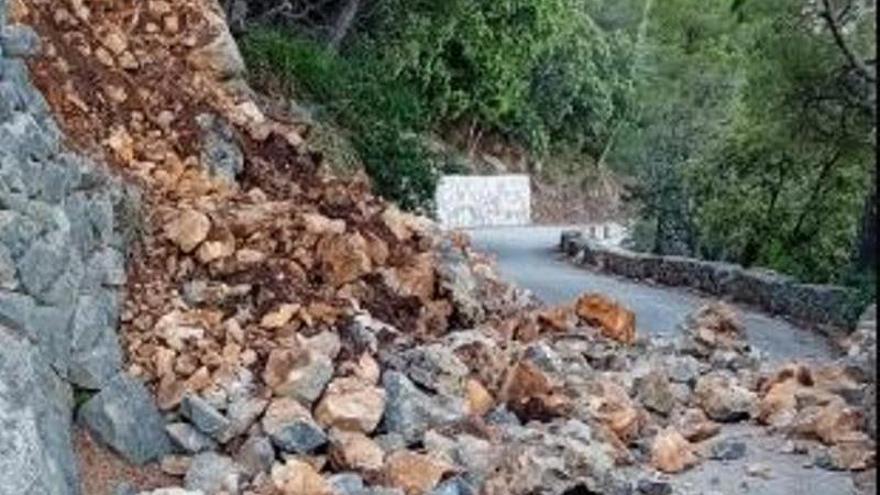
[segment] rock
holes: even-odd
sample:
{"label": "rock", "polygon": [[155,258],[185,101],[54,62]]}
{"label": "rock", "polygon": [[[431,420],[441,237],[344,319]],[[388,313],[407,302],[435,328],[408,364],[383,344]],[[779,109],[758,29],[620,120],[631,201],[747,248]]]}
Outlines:
{"label": "rock", "polygon": [[372,268],[371,260],[367,252],[368,247],[366,242],[360,234],[344,235],[331,235],[323,237],[317,246],[316,251],[324,274],[331,285],[338,287],[353,281],[370,272]]}
{"label": "rock", "polygon": [[246,440],[237,451],[234,459],[243,469],[246,474],[252,478],[260,473],[268,473],[272,466],[275,460],[275,451],[269,438],[261,435],[253,435]]}
{"label": "rock", "polygon": [[274,487],[283,495],[335,495],[329,482],[322,476],[310,464],[294,459],[288,459],[285,464],[275,464],[271,471],[271,477]]}
{"label": "rock", "polygon": [[354,495],[373,494],[370,490],[366,488],[362,477],[358,474],[345,472],[332,475],[327,478],[328,483],[337,495]]}
{"label": "rock", "polygon": [[356,378],[344,377],[336,379],[329,384],[325,393],[315,409],[315,416],[318,422],[328,428],[337,428],[342,430],[357,431],[365,433],[370,433],[375,430],[382,417],[386,402],[386,391],[380,388],[362,381]]}
{"label": "rock", "polygon": [[198,211],[190,209],[186,209],[179,214],[179,216],[165,226],[165,235],[180,248],[185,253],[189,253],[196,249],[207,237],[211,227],[211,221],[206,215]]}
{"label": "rock", "polygon": [[644,495],[673,495],[673,490],[670,484],[666,481],[646,479],[644,478],[637,481],[637,490]]}
{"label": "rock", "polygon": [[692,356],[686,355],[682,356],[674,355],[667,358],[665,364],[665,369],[670,380],[677,383],[691,384],[695,383],[702,371],[700,362]]}
{"label": "rock", "polygon": [[748,350],[744,329],[733,308],[723,302],[714,302],[700,308],[688,316],[682,327],[682,346],[701,357],[707,357],[717,350],[724,351],[731,351],[738,354],[742,354]]}
{"label": "rock", "polygon": [[80,483],[71,438],[71,414],[73,399],[70,387],[58,378],[36,347],[25,338],[4,326],[0,326],[0,414],[0,495],[17,495],[27,493],[56,493],[60,495],[78,495]]}
{"label": "rock", "polygon": [[334,368],[332,361],[327,355],[309,350],[274,349],[271,353],[263,375],[265,381],[275,395],[294,398],[309,407],[322,393],[333,376]]}
{"label": "rock", "polygon": [[171,423],[166,426],[166,431],[173,444],[184,452],[192,454],[208,450],[216,450],[218,446],[216,442],[187,423]]}
{"label": "rock", "polygon": [[184,455],[166,455],[160,461],[160,468],[162,472],[170,475],[183,477],[190,468],[192,461],[191,457]]}
{"label": "rock", "polygon": [[268,405],[269,401],[255,397],[244,397],[235,397],[229,404],[226,412],[226,416],[230,423],[230,433],[233,438],[246,432],[251,426],[263,413]]}
{"label": "rock", "polygon": [[452,351],[442,344],[431,344],[406,351],[402,357],[407,375],[413,382],[433,391],[449,395],[458,395],[463,391],[465,379],[470,370]]}
{"label": "rock", "polygon": [[639,412],[625,390],[609,380],[598,380],[588,384],[587,397],[588,407],[592,416],[607,426],[617,437],[620,441],[626,444],[637,438],[641,429],[641,420]]}
{"label": "rock", "polygon": [[474,486],[462,477],[456,476],[440,483],[435,489],[430,492],[430,495],[476,495],[480,492]]}
{"label": "rock", "polygon": [[711,459],[724,461],[731,460],[736,460],[742,458],[746,455],[746,446],[745,442],[728,439],[723,439],[714,443],[711,447],[709,455]]}
{"label": "rock", "polygon": [[667,417],[672,411],[676,405],[676,399],[667,376],[661,371],[654,370],[646,375],[637,379],[634,385],[639,400],[646,408]]}
{"label": "rock", "polygon": [[672,429],[666,429],[658,434],[654,441],[651,450],[651,465],[660,471],[666,473],[677,473],[691,467],[697,463],[697,459],[694,453],[692,445],[679,433]]}
{"label": "rock", "polygon": [[485,310],[480,300],[480,292],[476,277],[466,261],[451,260],[447,252],[444,256],[438,269],[438,273],[441,292],[449,295],[454,308],[453,316],[462,328],[472,328],[485,319]]}
{"label": "rock", "polygon": [[383,419],[384,431],[401,434],[408,445],[420,441],[425,431],[433,427],[447,423],[451,423],[463,418],[466,413],[464,403],[455,399],[438,396],[430,396],[420,390],[404,375],[396,371],[387,371],[383,374],[382,382],[387,394],[387,400]]}
{"label": "rock", "polygon": [[164,422],[152,398],[146,388],[137,380],[124,373],[120,373],[106,384],[100,392],[83,404],[79,411],[79,417],[94,435],[132,463],[141,464],[158,459],[171,452],[171,444],[165,431]]}
{"label": "rock", "polygon": [[756,464],[748,464],[745,469],[747,475],[752,477],[756,477],[764,479],[772,479],[772,469],[768,466],[764,464]]}
{"label": "rock", "polygon": [[184,397],[181,403],[180,410],[182,415],[191,421],[194,426],[200,431],[221,443],[225,443],[232,439],[232,424],[227,418],[214,407],[206,401],[197,395],[188,393]]}
{"label": "rock", "polygon": [[229,181],[233,182],[244,169],[244,158],[233,130],[222,118],[212,114],[205,113],[197,116],[195,120],[202,132],[201,137],[201,153],[200,158],[201,164],[213,174]]}
{"label": "rock", "polygon": [[616,302],[600,294],[585,294],[578,299],[575,310],[576,314],[588,324],[599,327],[604,335],[613,340],[626,344],[633,344],[636,338],[635,321],[635,315],[631,312]]}
{"label": "rock", "polygon": [[757,404],[757,396],[752,392],[739,385],[733,377],[720,372],[713,372],[700,378],[697,382],[695,389],[695,400],[711,419],[724,422],[734,422],[749,418],[754,414]]}
{"label": "rock", "polygon": [[718,434],[721,428],[719,424],[709,420],[705,413],[701,409],[691,408],[683,412],[674,422],[675,427],[689,442],[700,442]]}
{"label": "rock", "polygon": [[570,410],[571,404],[569,399],[560,392],[560,388],[551,377],[527,359],[518,363],[512,369],[507,378],[500,394],[500,398],[505,401],[509,409],[515,413],[523,421],[528,421],[533,419],[545,421],[554,417],[563,416]]}
{"label": "rock", "polygon": [[482,384],[479,380],[471,378],[466,381],[465,386],[465,390],[467,398],[467,409],[469,414],[476,416],[483,416],[489,412],[494,405],[494,399],[488,390]]}
{"label": "rock", "polygon": [[327,437],[323,430],[312,418],[311,413],[295,400],[290,398],[279,398],[271,402],[262,420],[263,429],[270,437],[274,445],[283,451],[301,454],[306,454],[311,452],[327,443]]}
{"label": "rock", "polygon": [[856,441],[837,444],[820,452],[815,458],[814,463],[817,466],[827,470],[840,471],[861,471],[876,467],[876,454],[875,445],[869,441]]}
{"label": "rock", "polygon": [[196,252],[196,258],[203,264],[208,264],[215,261],[231,257],[235,252],[235,239],[229,230],[221,230],[215,229],[210,232],[208,237],[200,244]]}
{"label": "rock", "polygon": [[385,476],[386,481],[390,486],[403,489],[406,495],[422,495],[426,494],[437,485],[443,475],[453,469],[448,464],[427,455],[404,450],[392,453],[386,461]]}
{"label": "rock", "polygon": [[331,462],[338,470],[348,470],[366,473],[377,472],[382,469],[384,458],[384,451],[378,444],[361,432],[350,432],[335,430],[331,432],[329,453]]}
{"label": "rock", "polygon": [[264,315],[260,322],[260,326],[267,329],[277,329],[283,327],[289,323],[294,316],[298,313],[301,308],[301,306],[297,304],[282,304],[275,310]]}
{"label": "rock", "polygon": [[230,458],[213,452],[203,452],[194,457],[184,479],[184,488],[209,494],[224,492],[235,495],[239,493],[243,480],[243,469]]}
{"label": "rock", "polygon": [[31,57],[37,55],[40,51],[41,44],[39,35],[29,26],[18,24],[4,26],[0,25],[0,53],[5,53],[6,56],[10,58]]}
{"label": "rock", "polygon": [[203,491],[198,490],[196,491],[186,490],[181,488],[173,487],[168,488],[162,488],[151,491],[147,491],[141,492],[137,495],[205,495]]}

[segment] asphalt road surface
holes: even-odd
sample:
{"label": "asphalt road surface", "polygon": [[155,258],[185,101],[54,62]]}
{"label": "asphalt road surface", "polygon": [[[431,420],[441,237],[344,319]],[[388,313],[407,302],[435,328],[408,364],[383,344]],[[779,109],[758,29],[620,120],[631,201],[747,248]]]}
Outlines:
{"label": "asphalt road surface", "polygon": [[[475,247],[493,255],[503,276],[532,292],[546,303],[554,304],[571,301],[586,291],[599,292],[614,298],[635,312],[638,331],[648,333],[655,337],[674,338],[686,316],[704,304],[709,303],[710,299],[679,288],[652,285],[592,271],[575,265],[564,259],[557,250],[560,234],[566,227],[529,226],[531,227],[489,228],[469,231]],[[737,306],[738,311],[745,326],[750,344],[774,360],[826,358],[832,355],[832,347],[824,336],[797,327],[784,320],[768,316],[760,312]]]}

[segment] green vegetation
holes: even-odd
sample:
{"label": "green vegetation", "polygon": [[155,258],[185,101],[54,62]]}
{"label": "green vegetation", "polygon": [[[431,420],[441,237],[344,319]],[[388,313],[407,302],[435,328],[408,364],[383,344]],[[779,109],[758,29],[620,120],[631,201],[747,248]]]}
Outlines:
{"label": "green vegetation", "polygon": [[774,268],[811,282],[835,282],[870,288],[876,277],[876,223],[874,161],[876,80],[874,7],[867,3],[843,0],[455,0],[440,2],[424,0],[335,0],[320,3],[327,28],[280,19],[246,31],[242,39],[243,53],[256,74],[280,81],[285,93],[316,106],[315,119],[328,128],[340,129],[380,192],[407,208],[428,211],[436,179],[450,165],[427,145],[431,136],[490,134],[528,151],[533,158],[573,177],[604,177],[608,170],[633,179],[632,195],[640,213],[633,237],[635,247],[663,254],[683,254]]}

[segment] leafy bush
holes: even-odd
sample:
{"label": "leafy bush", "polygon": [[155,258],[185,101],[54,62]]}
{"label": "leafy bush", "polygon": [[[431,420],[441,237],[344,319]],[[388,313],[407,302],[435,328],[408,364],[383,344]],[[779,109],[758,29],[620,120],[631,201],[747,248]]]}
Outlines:
{"label": "leafy bush", "polygon": [[[313,42],[279,30],[260,29],[250,32],[240,43],[243,54],[257,77],[268,76],[279,81],[284,92],[296,98],[313,102],[318,105],[315,116],[322,135],[332,131],[332,127],[342,127],[350,137],[350,142],[374,183],[378,193],[399,203],[402,208],[430,212],[437,173],[433,157],[419,140],[408,137],[412,132],[425,130],[429,124],[422,100],[409,86],[392,77],[375,58],[365,54],[345,58]],[[351,164],[353,160],[339,144],[342,140],[324,135],[319,145],[324,145],[324,151],[340,150],[340,158]]]}

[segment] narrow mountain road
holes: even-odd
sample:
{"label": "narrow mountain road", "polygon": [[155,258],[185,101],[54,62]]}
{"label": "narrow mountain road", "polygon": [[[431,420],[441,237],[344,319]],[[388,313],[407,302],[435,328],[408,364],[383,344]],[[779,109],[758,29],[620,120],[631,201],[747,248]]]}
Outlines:
{"label": "narrow mountain road", "polygon": [[[476,247],[495,256],[501,274],[532,292],[545,302],[553,304],[571,301],[585,291],[599,292],[616,299],[635,312],[638,331],[668,339],[675,338],[678,326],[692,312],[711,300],[682,289],[650,285],[599,273],[575,266],[563,258],[557,250],[560,234],[566,227],[531,226],[477,229],[468,231]],[[830,357],[834,351],[827,339],[817,334],[797,327],[782,319],[774,318],[747,308],[737,307],[746,328],[750,345],[764,352],[771,360],[780,361],[792,358],[809,359]]]}

